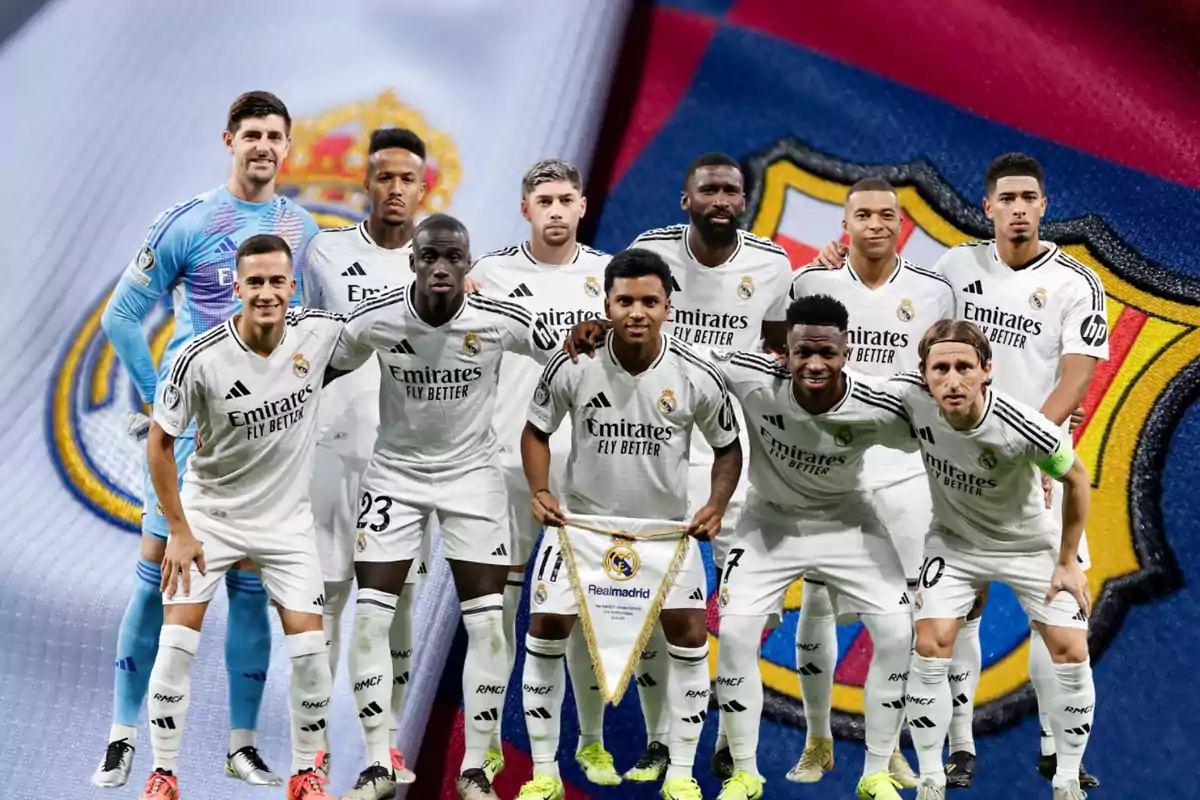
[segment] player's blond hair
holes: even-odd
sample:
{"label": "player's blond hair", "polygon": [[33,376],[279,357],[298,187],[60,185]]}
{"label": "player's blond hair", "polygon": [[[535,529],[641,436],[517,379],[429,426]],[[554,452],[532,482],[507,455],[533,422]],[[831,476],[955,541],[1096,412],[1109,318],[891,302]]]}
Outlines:
{"label": "player's blond hair", "polygon": [[526,199],[537,186],[546,183],[564,181],[568,182],[578,191],[582,192],[582,181],[581,174],[578,168],[570,162],[560,159],[545,159],[534,164],[527,170],[522,179],[522,200]]}
{"label": "player's blond hair", "polygon": [[980,328],[971,322],[962,320],[943,319],[934,323],[923,336],[918,346],[920,369],[923,376],[926,368],[926,361],[932,346],[940,343],[953,342],[967,345],[976,351],[981,367],[989,365],[992,359],[990,343]]}

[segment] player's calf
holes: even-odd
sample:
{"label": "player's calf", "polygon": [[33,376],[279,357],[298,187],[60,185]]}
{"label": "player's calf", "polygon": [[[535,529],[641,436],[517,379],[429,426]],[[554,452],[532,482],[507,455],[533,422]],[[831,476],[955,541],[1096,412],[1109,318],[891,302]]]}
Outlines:
{"label": "player's calf", "polygon": [[721,716],[724,720],[731,757],[729,781],[736,774],[742,772],[761,779],[757,766],[756,756],[763,705],[763,690],[758,657],[759,642],[766,620],[765,616],[737,616],[723,615],[721,619],[721,646],[718,651],[718,663],[716,688]]}
{"label": "player's calf", "polygon": [[[1086,622],[1072,618],[1071,622],[1082,627],[1067,627],[1036,622],[1054,665],[1055,693],[1051,708],[1051,723],[1054,731],[1057,754],[1056,772],[1053,781],[1057,797],[1060,792],[1069,792],[1072,786],[1078,789],[1082,758],[1087,745],[1094,717],[1095,693],[1086,636]],[[1055,603],[1063,602],[1060,594]]]}
{"label": "player's calf", "polygon": [[946,785],[942,762],[942,750],[952,711],[948,677],[951,653],[959,619],[918,619],[916,624],[917,642],[911,661],[905,695],[906,713],[911,736],[917,751],[922,788],[926,783],[941,790]]}
{"label": "player's calf", "polygon": [[860,782],[860,787],[869,788],[880,798],[895,795],[894,779],[890,777],[890,764],[904,715],[906,685],[909,679],[909,667],[911,652],[911,617],[907,612],[886,614],[863,614],[862,619],[870,635],[873,646],[873,654],[864,690],[864,714],[866,749],[863,773],[864,784]]}

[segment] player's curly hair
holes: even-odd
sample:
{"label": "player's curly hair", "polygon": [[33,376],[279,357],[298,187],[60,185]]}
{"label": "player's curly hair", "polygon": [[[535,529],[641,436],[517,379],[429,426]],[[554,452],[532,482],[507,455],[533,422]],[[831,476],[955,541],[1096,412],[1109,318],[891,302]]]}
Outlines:
{"label": "player's curly hair", "polygon": [[426,145],[419,135],[408,128],[378,128],[370,134],[368,149],[368,155],[387,149],[405,149],[424,161],[426,157]]}
{"label": "player's curly hair", "polygon": [[720,166],[728,166],[738,169],[740,173],[744,173],[742,166],[738,160],[727,154],[719,152],[708,152],[697,157],[690,162],[684,175],[684,191],[687,191],[688,183],[698,169],[703,167]]}
{"label": "player's curly hair", "polygon": [[620,252],[612,257],[605,269],[604,284],[605,294],[610,292],[617,278],[635,278],[655,275],[661,280],[667,298],[672,294],[672,278],[669,266],[656,252],[640,248],[631,248]]}
{"label": "player's curly hair", "polygon": [[985,195],[990,196],[995,190],[998,180],[1005,177],[1032,177],[1036,179],[1040,191],[1044,192],[1044,171],[1039,162],[1031,156],[1017,152],[1010,152],[999,156],[990,163],[985,176]]}
{"label": "player's curly hair", "polygon": [[521,186],[522,200],[526,199],[534,190],[538,186],[545,183],[565,181],[570,183],[576,190],[582,192],[582,178],[579,169],[573,164],[562,159],[553,158],[540,161],[531,166],[523,176]]}
{"label": "player's curly hair", "polygon": [[789,328],[797,326],[824,326],[835,327],[843,333],[848,329],[849,315],[848,311],[842,303],[829,295],[816,294],[803,296],[790,304],[787,311],[787,323]]}
{"label": "player's curly hair", "polygon": [[232,135],[236,133],[241,122],[247,119],[256,118],[263,118],[274,115],[281,116],[285,122],[285,131],[289,136],[292,123],[292,119],[283,101],[278,96],[266,91],[256,90],[243,93],[234,100],[229,109],[227,118],[226,131]]}
{"label": "player's curly hair", "polygon": [[926,331],[918,345],[920,371],[924,376],[927,358],[932,347],[939,343],[953,342],[968,345],[977,352],[981,367],[991,364],[992,356],[989,340],[979,327],[969,321],[949,319],[943,319],[936,322]]}

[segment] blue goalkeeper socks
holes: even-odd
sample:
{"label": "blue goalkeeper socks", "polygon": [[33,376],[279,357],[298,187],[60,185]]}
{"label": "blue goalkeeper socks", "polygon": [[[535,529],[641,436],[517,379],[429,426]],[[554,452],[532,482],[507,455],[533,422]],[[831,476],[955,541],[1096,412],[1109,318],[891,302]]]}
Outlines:
{"label": "blue goalkeeper socks", "polygon": [[267,595],[257,572],[230,570],[225,577],[229,604],[225,646],[225,654],[229,685],[230,729],[256,731],[270,659],[271,641]]}
{"label": "blue goalkeeper socks", "polygon": [[147,690],[158,646],[163,617],[163,610],[160,590],[161,570],[158,565],[140,558],[136,570],[137,581],[120,625],[115,662],[113,724],[135,727]]}

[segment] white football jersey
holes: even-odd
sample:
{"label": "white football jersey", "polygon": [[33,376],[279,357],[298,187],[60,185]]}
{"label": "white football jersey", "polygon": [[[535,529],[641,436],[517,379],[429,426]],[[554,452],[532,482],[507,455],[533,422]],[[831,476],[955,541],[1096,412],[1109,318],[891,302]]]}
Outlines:
{"label": "white football jersey", "polygon": [[455,316],[439,327],[430,326],[418,314],[414,305],[416,287],[414,283],[390,290],[360,305],[348,320],[331,362],[335,369],[353,370],[377,353],[381,363],[379,432],[372,459],[381,457],[399,467],[428,472],[468,470],[488,463],[497,451],[492,424],[501,359],[506,352],[527,355],[544,363],[558,349],[559,341],[547,324],[519,305],[478,294],[467,295]]}
{"label": "white football jersey", "polygon": [[[898,372],[919,370],[918,345],[925,332],[938,320],[955,317],[955,295],[952,285],[939,273],[919,267],[898,255],[897,267],[887,282],[874,289],[869,288],[855,272],[847,255],[841,269],[830,269],[817,265],[806,267],[795,274],[791,286],[790,301],[809,295],[824,294],[840,301],[849,311],[847,367],[883,379]],[[863,472],[863,485],[872,489],[891,485],[921,474],[924,470],[919,454],[901,452],[888,448],[873,448],[866,453]]]}
{"label": "white football jersey", "polygon": [[[785,321],[792,270],[786,251],[770,240],[739,229],[736,248],[725,263],[715,267],[704,266],[694,258],[688,242],[690,225],[680,224],[647,231],[636,238],[629,246],[651,250],[661,256],[670,267],[674,283],[670,299],[672,308],[664,329],[678,340],[696,346],[745,351],[759,351],[763,321]],[[712,451],[698,438],[691,454],[692,464],[712,463]]]}
{"label": "white football jersey", "polygon": [[903,448],[911,452],[917,449],[903,404],[883,389],[884,380],[845,371],[846,393],[840,401],[827,412],[815,416],[802,408],[794,397],[792,374],[778,367],[774,357],[762,354],[712,350],[710,358],[743,408],[750,441],[749,482],[759,499],[801,513],[807,518],[834,518],[847,499],[858,490],[864,455],[873,445]]}
{"label": "white football jersey", "polygon": [[155,422],[172,436],[180,436],[194,418],[196,424],[197,450],[188,462],[180,492],[185,512],[198,512],[252,530],[306,530],[313,525],[308,495],[317,430],[316,406],[327,366],[344,325],[341,317],[322,311],[300,308],[286,312],[285,334],[273,352],[266,358],[251,350],[239,336],[233,318],[189,342],[176,356],[166,380],[160,383],[153,411]]}
{"label": "white football jersey", "polygon": [[[374,297],[391,288],[408,284],[412,279],[411,242],[399,248],[389,249],[380,246],[371,238],[365,220],[354,226],[321,230],[311,241],[305,267],[303,305],[348,315],[364,300]],[[332,447],[343,457],[367,460],[373,449],[379,418],[379,401],[380,370],[378,359],[369,359],[362,367],[332,383],[323,391],[318,411],[320,441]]]}
{"label": "white football jersey", "polygon": [[572,421],[572,449],[567,466],[564,505],[569,511],[586,514],[683,520],[688,510],[687,485],[689,447],[694,426],[714,448],[726,447],[738,438],[738,429],[725,384],[717,370],[691,348],[663,332],[660,355],[650,368],[633,376],[614,358],[610,331],[600,342],[594,357],[573,362],[562,352],[548,363],[529,406],[528,422],[551,435],[569,413]]}
{"label": "white football jersey", "polygon": [[[575,257],[567,264],[555,265],[538,262],[527,243],[487,253],[474,264],[471,274],[486,294],[504,298],[527,309],[553,329],[560,340],[580,321],[604,318],[604,271],[611,257],[600,251],[578,244]],[[520,464],[520,437],[525,424],[528,405],[542,372],[541,365],[526,357],[510,356],[502,362],[499,381],[500,390],[496,405],[495,428],[502,458],[509,464]],[[570,447],[570,432],[564,427],[551,440],[551,451],[565,457]]]}
{"label": "white football jersey", "polygon": [[1031,264],[1016,270],[999,259],[994,242],[977,242],[957,246],[945,254],[934,268],[948,279],[958,292],[958,317],[978,324],[993,345],[993,384],[1034,408],[1040,408],[1055,387],[1061,356],[1068,354],[1084,354],[1103,360],[1108,359],[1108,327],[1105,291],[1097,274],[1050,242],[1041,242],[1048,249]]}
{"label": "white football jersey", "polygon": [[1038,468],[1056,478],[1064,474],[1074,458],[1070,434],[1062,431],[1036,409],[995,388],[988,388],[984,414],[973,429],[958,432],[947,421],[918,373],[899,373],[887,382],[886,389],[903,402],[917,437],[929,478],[935,529],[951,534],[950,541],[958,540],[988,551],[1034,552],[1058,547],[1062,522],[1046,507]]}

